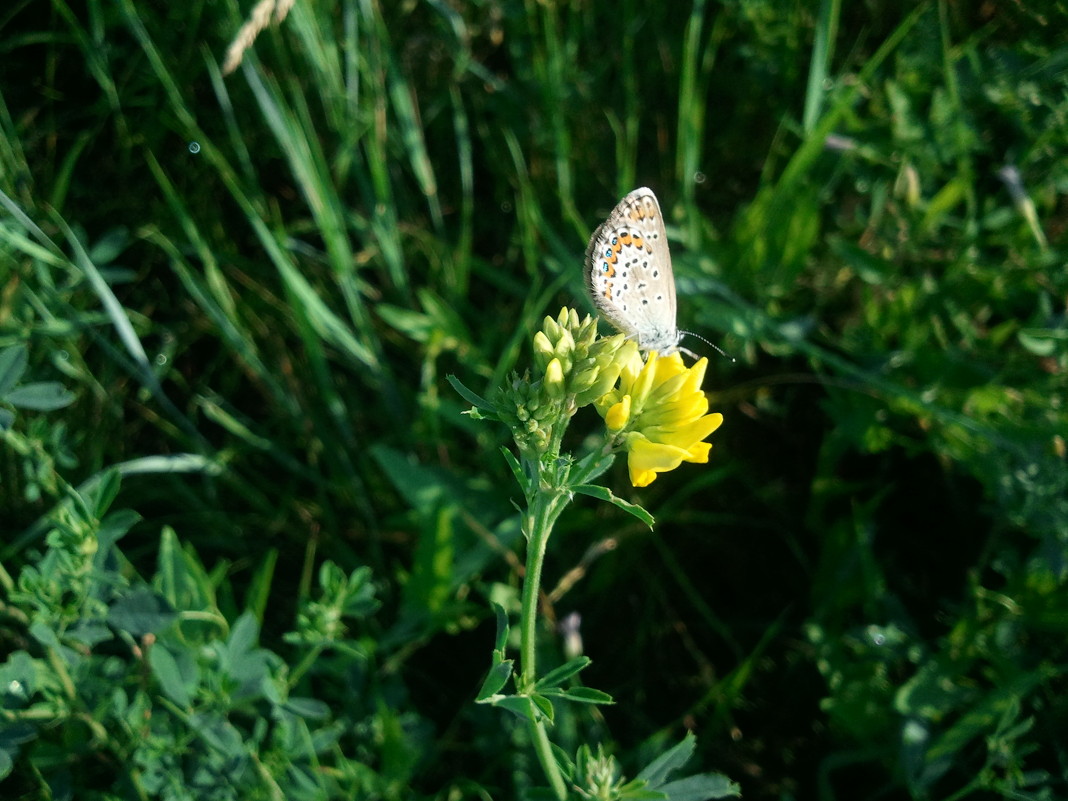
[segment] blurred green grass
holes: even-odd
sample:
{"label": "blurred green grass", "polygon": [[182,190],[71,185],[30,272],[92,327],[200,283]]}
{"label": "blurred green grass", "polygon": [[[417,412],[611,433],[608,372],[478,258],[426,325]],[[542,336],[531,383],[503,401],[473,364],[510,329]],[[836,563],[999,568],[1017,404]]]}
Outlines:
{"label": "blurred green grass", "polygon": [[[122,543],[135,568],[151,570],[164,523],[224,577],[233,615],[254,605],[267,638],[285,631],[322,558],[371,568],[385,604],[369,632],[383,676],[382,707],[411,721],[411,792],[432,798],[509,785],[509,759],[497,752],[500,721],[471,705],[492,633],[486,596],[518,580],[506,555],[519,544],[506,467],[496,452],[504,433],[471,425],[443,377],[451,372],[482,392],[526,364],[528,340],[542,316],[582,300],[580,271],[586,236],[625,191],[649,184],[669,216],[682,326],[721,343],[739,362],[714,361],[708,388],[726,419],[708,466],[674,474],[639,495],[659,521],[654,534],[592,504],[562,521],[548,568],[562,575],[605,536],[619,541],[554,608],[580,611],[593,684],[628,702],[572,725],[599,733],[632,760],[686,726],[697,730],[705,762],[741,781],[746,798],[1043,796],[1064,793],[1065,556],[1068,538],[1065,312],[1066,81],[1063,9],[922,2],[905,15],[893,4],[731,2],[680,4],[513,2],[295,5],[285,22],[262,33],[232,76],[217,67],[248,8],[196,4],[162,10],[128,1],[17,3],[0,20],[0,272],[0,346],[26,342],[38,376],[61,380],[79,399],[70,409],[19,421],[38,451],[0,455],[6,569],[37,559],[36,522],[59,501],[54,472],[76,486],[114,465],[127,465],[120,502],[145,518]],[[183,456],[161,473],[139,458]]]}

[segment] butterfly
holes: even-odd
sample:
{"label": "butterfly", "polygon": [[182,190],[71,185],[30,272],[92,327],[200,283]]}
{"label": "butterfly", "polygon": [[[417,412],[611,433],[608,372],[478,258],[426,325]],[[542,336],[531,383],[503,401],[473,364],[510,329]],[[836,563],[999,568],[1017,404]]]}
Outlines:
{"label": "butterfly", "polygon": [[605,221],[594,231],[586,251],[584,272],[586,288],[600,313],[615,327],[638,344],[639,348],[665,355],[677,351],[682,334],[676,324],[677,305],[675,284],[664,221],[658,201],[650,189],[642,187],[627,194],[616,206]]}

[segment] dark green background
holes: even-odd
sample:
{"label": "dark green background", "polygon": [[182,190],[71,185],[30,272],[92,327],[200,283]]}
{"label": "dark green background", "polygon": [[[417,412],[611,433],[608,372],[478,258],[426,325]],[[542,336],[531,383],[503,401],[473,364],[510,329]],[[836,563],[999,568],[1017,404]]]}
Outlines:
{"label": "dark green background", "polygon": [[[740,781],[745,798],[1050,798],[1064,795],[1067,526],[1065,375],[1068,14],[1063,3],[878,3],[693,2],[299,2],[286,21],[262,34],[238,72],[223,78],[216,67],[249,8],[217,3],[119,3],[19,2],[0,12],[0,187],[13,204],[0,211],[0,345],[27,344],[33,379],[61,381],[77,399],[64,411],[20,413],[16,426],[50,457],[0,452],[6,571],[35,562],[42,543],[20,535],[58,502],[49,475],[77,484],[111,466],[150,455],[196,454],[218,470],[127,475],[117,503],[144,518],[121,543],[132,568],[151,574],[163,524],[223,575],[220,608],[236,618],[253,576],[273,559],[261,641],[295,665],[301,650],[282,641],[319,560],[370,567],[384,607],[352,634],[375,642],[374,679],[364,684],[327,660],[300,693],[326,700],[349,727],[340,751],[393,779],[368,797],[514,797],[531,765],[503,712],[472,705],[493,641],[489,594],[520,579],[501,551],[518,548],[503,427],[469,421],[445,374],[482,393],[529,364],[529,340],[544,315],[578,305],[586,236],[625,192],[645,184],[657,193],[670,227],[682,327],[720,344],[737,362],[711,353],[706,388],[724,419],[707,466],[687,465],[634,492],[618,464],[609,485],[658,517],[654,533],[612,508],[583,498],[562,519],[546,560],[548,589],[603,537],[619,540],[552,609],[557,617],[578,610],[591,667],[582,680],[617,697],[601,717],[582,710],[559,728],[562,742],[604,741],[630,770],[689,728],[698,734],[701,766]],[[75,240],[86,248],[148,354],[139,365],[76,256]],[[370,732],[382,708],[404,720],[400,768]],[[15,205],[71,260],[57,266],[37,257]],[[95,791],[105,789],[89,748],[70,769]],[[31,751],[7,781],[32,792]],[[1019,170],[1020,198],[998,174],[1007,165]],[[556,636],[545,630],[546,658],[559,658]],[[345,705],[364,692],[363,719]]]}

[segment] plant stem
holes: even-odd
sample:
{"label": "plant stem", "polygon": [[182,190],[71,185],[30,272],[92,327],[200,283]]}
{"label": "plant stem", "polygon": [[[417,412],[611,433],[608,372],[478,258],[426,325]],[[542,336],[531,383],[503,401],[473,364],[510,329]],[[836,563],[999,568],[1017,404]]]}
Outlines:
{"label": "plant stem", "polygon": [[[524,580],[520,626],[521,632],[521,675],[518,688],[522,694],[532,692],[537,680],[536,659],[536,643],[538,603],[542,566],[553,524],[566,503],[566,495],[556,488],[549,488],[542,483],[528,500],[526,569]],[[533,719],[530,724],[530,731],[537,756],[557,798],[563,801],[567,796],[566,785],[553,755],[543,719]]]}
{"label": "plant stem", "polygon": [[552,524],[548,522],[551,505],[544,492],[537,492],[531,501],[531,508],[528,513],[527,554],[522,597],[521,618],[521,646],[522,690],[528,690],[536,680],[536,635],[537,607],[540,584],[541,572]]}

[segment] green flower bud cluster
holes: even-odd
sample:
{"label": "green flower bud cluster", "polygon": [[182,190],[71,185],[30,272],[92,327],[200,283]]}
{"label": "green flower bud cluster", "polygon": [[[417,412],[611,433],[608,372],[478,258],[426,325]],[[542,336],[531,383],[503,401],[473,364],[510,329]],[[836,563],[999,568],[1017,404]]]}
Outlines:
{"label": "green flower bud cluster", "polygon": [[[605,754],[602,745],[598,745],[597,751],[593,752],[587,744],[579,748],[575,765],[573,785],[582,798],[598,801],[623,797],[626,786],[614,757]],[[632,789],[640,789],[642,784]]]}
{"label": "green flower bud cluster", "polygon": [[598,339],[596,319],[587,315],[582,321],[574,309],[563,308],[555,321],[549,317],[545,318],[542,330],[535,335],[533,342],[536,369],[543,374],[546,391],[556,398],[567,399],[567,412],[572,415],[577,409],[592,403],[612,389],[619,377],[622,365],[637,346],[621,334]]}
{"label": "green flower bud cluster", "polygon": [[557,450],[570,417],[581,407],[592,404],[612,390],[619,379],[623,366],[638,356],[637,345],[620,334],[604,338],[598,338],[596,320],[588,315],[582,320],[574,309],[563,308],[556,319],[545,317],[542,330],[533,337],[534,375],[513,376],[509,384],[500,389],[494,399],[498,415],[509,425],[521,452],[533,459]]}
{"label": "green flower bud cluster", "polygon": [[494,400],[499,417],[509,426],[520,451],[530,456],[543,454],[551,447],[553,426],[563,417],[563,400],[549,391],[546,380],[531,380],[529,373],[520,376],[513,373],[510,381],[499,390]]}

